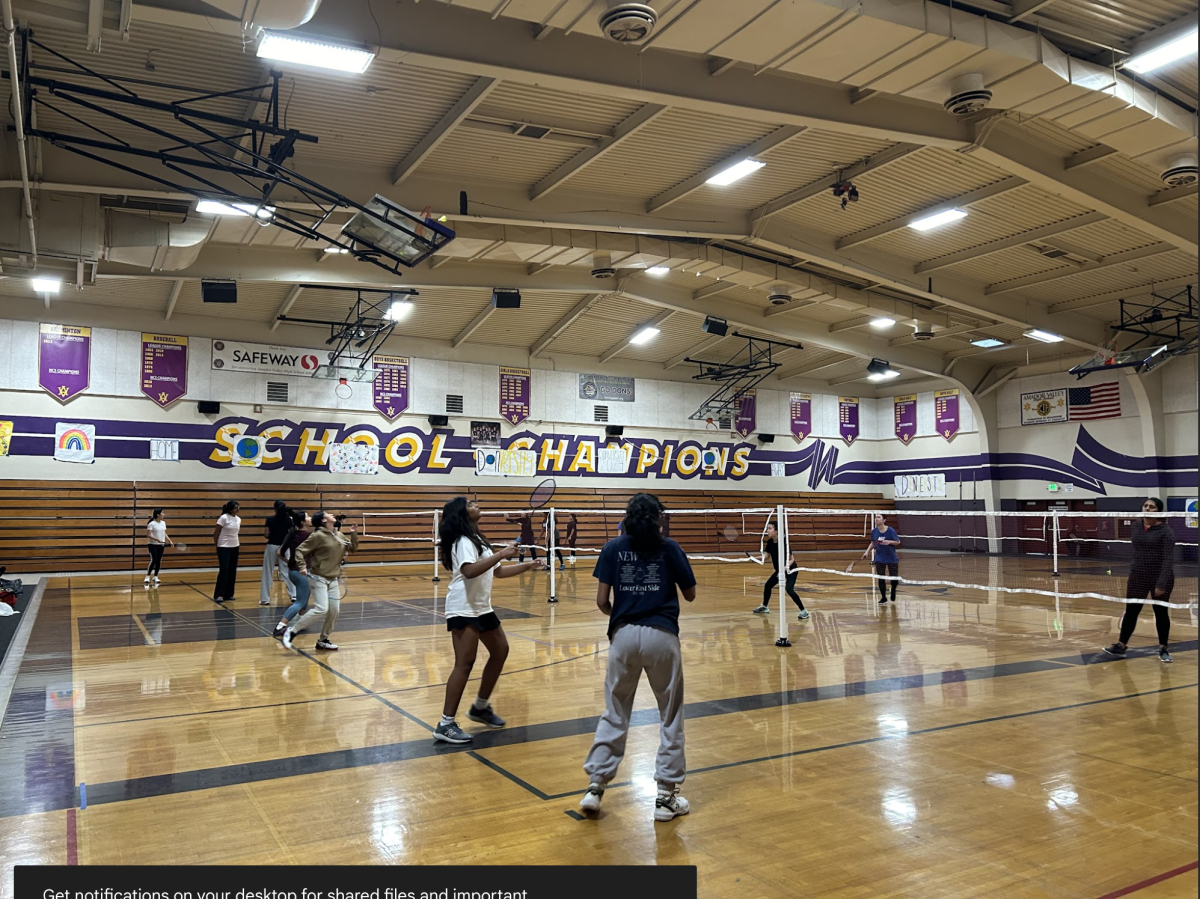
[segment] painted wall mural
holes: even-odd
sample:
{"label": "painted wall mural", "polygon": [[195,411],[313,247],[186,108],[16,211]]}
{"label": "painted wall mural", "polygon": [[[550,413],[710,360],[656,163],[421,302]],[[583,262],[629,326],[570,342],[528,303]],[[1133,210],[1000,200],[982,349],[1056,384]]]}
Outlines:
{"label": "painted wall mural", "polygon": [[[798,449],[772,449],[741,442],[630,438],[615,444],[596,436],[525,430],[502,440],[502,449],[533,451],[538,475],[585,479],[643,479],[655,481],[740,481],[748,477],[769,477],[782,466],[785,477],[797,479],[795,489],[815,489],[823,485],[847,489],[878,488],[893,484],[897,476],[942,474],[947,482],[1032,480],[1072,483],[1079,489],[1102,495],[1111,487],[1196,487],[1198,474],[1196,456],[1144,458],[1121,454],[1104,446],[1081,425],[1070,461],[1030,453],[997,453],[876,461],[839,461],[840,446],[820,438]],[[226,417],[213,423],[181,424],[94,419],[97,459],[149,459],[151,441],[179,440],[179,459],[222,471],[238,465],[238,438],[260,437],[263,451],[258,465],[263,471],[328,472],[334,444],[357,443],[378,446],[381,475],[417,474],[474,477],[476,458],[470,435],[446,429],[426,430],[408,425],[393,429],[319,419],[303,420]],[[10,455],[54,458],[57,420],[51,417],[14,416]],[[625,452],[625,471],[601,472],[598,460],[600,449],[619,448]],[[717,455],[717,469],[706,473],[702,460],[706,449]]]}

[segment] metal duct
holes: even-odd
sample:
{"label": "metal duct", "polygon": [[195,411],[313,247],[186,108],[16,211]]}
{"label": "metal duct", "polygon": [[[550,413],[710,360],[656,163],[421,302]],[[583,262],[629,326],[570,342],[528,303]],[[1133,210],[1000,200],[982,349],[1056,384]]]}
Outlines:
{"label": "metal duct", "polygon": [[105,258],[111,261],[145,267],[152,270],[171,271],[185,269],[194,263],[215,225],[215,221],[192,217],[177,224],[109,209],[105,231]]}
{"label": "metal duct", "polygon": [[250,0],[249,4],[241,0],[227,4],[238,8],[237,13],[243,15],[243,27],[248,28],[262,28],[274,30],[285,30],[299,27],[312,19],[321,4],[321,0]]}

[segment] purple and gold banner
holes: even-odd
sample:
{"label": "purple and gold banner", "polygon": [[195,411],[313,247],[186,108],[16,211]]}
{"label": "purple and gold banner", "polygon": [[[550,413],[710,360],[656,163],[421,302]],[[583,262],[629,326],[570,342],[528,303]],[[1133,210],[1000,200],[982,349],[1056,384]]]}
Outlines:
{"label": "purple and gold banner", "polygon": [[851,445],[860,435],[860,420],[859,416],[860,402],[858,397],[839,397],[838,401],[839,407],[839,432],[841,437],[847,445]]}
{"label": "purple and gold banner", "polygon": [[188,348],[188,337],[142,333],[141,342],[141,369],[140,388],[142,393],[162,408],[166,408],[187,394]]}
{"label": "purple and gold banner", "polygon": [[39,385],[61,403],[65,404],[88,388],[90,381],[90,354],[91,328],[41,323],[39,337]]}
{"label": "purple and gold banner", "polygon": [[917,432],[917,395],[894,396],[894,434],[904,444],[909,444]]}
{"label": "purple and gold banner", "polygon": [[958,389],[937,390],[934,395],[935,409],[935,426],[939,434],[949,441],[953,439],[960,429],[960,398]]}
{"label": "purple and gold banner", "polygon": [[754,388],[744,392],[738,400],[738,409],[733,424],[734,431],[744,438],[756,430],[756,394]]}
{"label": "purple and gold banner", "polygon": [[379,373],[372,386],[374,408],[391,422],[409,407],[409,357],[376,354],[372,359],[373,366]]}
{"label": "purple and gold banner", "polygon": [[812,403],[812,395],[808,393],[790,393],[790,427],[792,435],[798,442],[802,442],[812,431],[812,417],[811,413]]}
{"label": "purple and gold banner", "polygon": [[514,426],[523,422],[529,417],[531,400],[531,369],[500,366],[499,371],[499,415]]}

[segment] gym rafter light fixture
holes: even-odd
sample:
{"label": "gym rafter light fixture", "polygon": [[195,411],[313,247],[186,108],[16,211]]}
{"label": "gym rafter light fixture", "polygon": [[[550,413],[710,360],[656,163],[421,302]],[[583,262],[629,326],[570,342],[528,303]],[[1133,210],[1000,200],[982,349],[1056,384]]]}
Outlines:
{"label": "gym rafter light fixture", "polygon": [[867,366],[868,380],[877,381],[889,380],[899,376],[900,372],[892,368],[886,359],[873,358]]}
{"label": "gym rafter light fixture", "polygon": [[889,329],[895,325],[895,321],[891,318],[885,317],[880,317],[873,319],[870,323],[871,327],[878,330],[884,330]]}
{"label": "gym rafter light fixture", "polygon": [[668,266],[657,265],[656,266],[652,266],[645,269],[646,273],[651,275],[660,277],[668,274],[671,270]]}
{"label": "gym rafter light fixture", "polygon": [[60,279],[44,277],[33,277],[30,282],[34,291],[40,294],[59,294],[62,283]]}
{"label": "gym rafter light fixture", "polygon": [[967,216],[967,211],[955,208],[928,215],[915,220],[909,223],[909,227],[919,231],[926,231],[961,219]]}
{"label": "gym rafter light fixture", "polygon": [[1040,329],[1034,328],[1024,332],[1024,337],[1048,344],[1062,342],[1065,337]]}
{"label": "gym rafter light fixture", "polygon": [[971,345],[985,349],[989,349],[1007,345],[1007,341],[992,337],[984,337],[971,341]]}
{"label": "gym rafter light fixture", "polygon": [[316,67],[354,74],[363,74],[375,58],[375,53],[365,48],[295,35],[264,31],[257,49],[257,57],[276,61]]}
{"label": "gym rafter light fixture", "polygon": [[1142,52],[1136,53],[1121,66],[1139,74],[1146,74],[1189,56],[1196,57],[1200,33],[1196,27],[1174,39]]}
{"label": "gym rafter light fixture", "polygon": [[706,184],[717,186],[727,186],[751,174],[764,167],[765,163],[754,159],[746,159],[737,162],[707,179]]}
{"label": "gym rafter light fixture", "polygon": [[414,304],[409,299],[400,299],[392,302],[386,314],[387,319],[394,322],[398,322],[405,319],[411,313]]}
{"label": "gym rafter light fixture", "polygon": [[271,206],[258,206],[254,204],[245,202],[227,203],[214,200],[201,199],[197,202],[195,210],[197,213],[237,217],[256,217],[260,219],[269,219],[275,215],[275,208]]}
{"label": "gym rafter light fixture", "polygon": [[630,344],[638,346],[647,344],[660,334],[660,328],[648,325],[641,328],[630,338]]}

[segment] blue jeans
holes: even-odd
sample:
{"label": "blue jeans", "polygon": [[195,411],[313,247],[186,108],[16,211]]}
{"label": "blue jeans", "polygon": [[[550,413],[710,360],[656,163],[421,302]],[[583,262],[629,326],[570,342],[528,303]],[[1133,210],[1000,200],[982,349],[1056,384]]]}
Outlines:
{"label": "blue jeans", "polygon": [[284,614],[284,620],[291,621],[307,607],[310,594],[310,586],[306,575],[297,570],[289,570],[288,575],[290,582],[295,588],[295,600]]}

